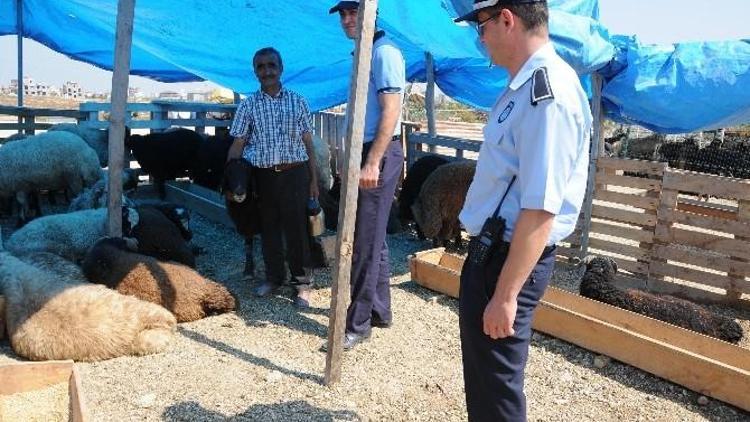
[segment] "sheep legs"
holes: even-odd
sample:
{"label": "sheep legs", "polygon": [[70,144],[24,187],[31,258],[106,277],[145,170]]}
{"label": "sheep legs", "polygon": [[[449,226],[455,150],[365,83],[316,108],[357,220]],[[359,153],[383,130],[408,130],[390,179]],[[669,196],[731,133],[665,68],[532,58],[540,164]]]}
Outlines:
{"label": "sheep legs", "polygon": [[243,272],[243,275],[249,278],[254,278],[255,274],[255,267],[253,249],[253,236],[245,236],[245,264]]}

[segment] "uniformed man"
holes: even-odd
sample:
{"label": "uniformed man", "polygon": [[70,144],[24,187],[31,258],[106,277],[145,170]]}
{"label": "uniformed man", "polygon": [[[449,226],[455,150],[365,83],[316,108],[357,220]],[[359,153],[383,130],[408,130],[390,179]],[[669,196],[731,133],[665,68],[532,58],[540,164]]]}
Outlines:
{"label": "uniformed man", "polygon": [[470,421],[526,421],[526,405],[523,387],[533,313],[552,275],[555,257],[555,244],[574,231],[585,192],[592,118],[588,106],[587,97],[574,70],[557,55],[548,35],[548,7],[544,0],[475,0],[472,12],[455,20],[474,22],[493,63],[509,71],[510,82],[493,107],[486,126],[475,175],[459,218],[471,237],[468,255],[462,271],[460,297],[460,325],[467,408]]}
{"label": "uniformed man", "polygon": [[[346,351],[370,337],[372,327],[388,328],[392,322],[390,294],[390,268],[388,247],[385,240],[388,217],[403,164],[404,156],[400,140],[402,103],[405,87],[405,63],[400,50],[386,35],[384,31],[376,30],[372,52],[372,63],[367,96],[363,149],[361,159],[361,167],[351,275],[351,302],[347,314],[346,336],[343,344]],[[346,36],[353,41],[357,38],[357,24],[359,1],[339,1],[329,12],[339,14],[340,23]]]}

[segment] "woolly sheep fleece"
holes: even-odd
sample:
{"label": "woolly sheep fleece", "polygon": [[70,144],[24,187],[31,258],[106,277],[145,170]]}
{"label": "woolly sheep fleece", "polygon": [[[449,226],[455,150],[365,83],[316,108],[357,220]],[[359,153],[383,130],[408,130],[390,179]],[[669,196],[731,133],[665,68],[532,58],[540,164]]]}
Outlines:
{"label": "woolly sheep fleece", "polygon": [[161,262],[154,258],[126,251],[125,240],[114,238],[106,238],[97,242],[85,258],[82,265],[84,273],[90,282],[103,284],[123,294],[134,296],[140,299],[160,305],[171,311],[176,317],[178,322],[186,322],[201,319],[207,316],[228,312],[235,309],[235,299],[225,287],[204,277],[193,269],[181,264],[169,262]]}
{"label": "woolly sheep fleece", "polygon": [[165,351],[174,336],[176,321],[174,316],[159,306],[117,293],[103,286],[87,284],[69,284],[61,281],[54,275],[27,264],[7,253],[0,252],[0,284],[7,301],[7,325],[11,346],[19,356],[32,360],[55,360],[96,361],[129,355],[146,355]]}
{"label": "woolly sheep fleece", "polygon": [[0,150],[0,196],[5,197],[14,195],[18,192],[28,192],[40,189],[59,190],[69,189],[73,194],[77,194],[85,188],[92,185],[103,176],[96,153],[78,136],[67,132],[47,132],[4,145]]}

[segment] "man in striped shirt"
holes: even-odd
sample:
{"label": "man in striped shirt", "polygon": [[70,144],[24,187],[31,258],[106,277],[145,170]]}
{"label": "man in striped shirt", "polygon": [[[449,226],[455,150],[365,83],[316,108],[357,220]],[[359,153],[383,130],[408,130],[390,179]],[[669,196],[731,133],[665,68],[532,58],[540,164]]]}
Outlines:
{"label": "man in striped shirt", "polygon": [[274,292],[280,287],[286,276],[284,261],[285,256],[292,276],[291,283],[297,290],[295,305],[301,308],[309,307],[309,290],[311,281],[309,275],[311,264],[306,209],[308,199],[318,197],[315,157],[312,148],[312,119],[305,99],[298,94],[283,87],[280,81],[283,65],[279,52],[272,48],[264,48],[255,53],[252,65],[262,88],[243,100],[238,107],[230,132],[235,139],[227,159],[242,157],[253,166],[260,208],[262,248],[267,278],[255,288],[255,295],[262,297]]}

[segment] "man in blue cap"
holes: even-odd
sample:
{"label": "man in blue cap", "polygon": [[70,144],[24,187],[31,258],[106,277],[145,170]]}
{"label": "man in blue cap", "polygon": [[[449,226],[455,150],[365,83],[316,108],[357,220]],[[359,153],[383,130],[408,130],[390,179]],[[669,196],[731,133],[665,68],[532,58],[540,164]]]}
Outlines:
{"label": "man in blue cap", "polygon": [[[404,157],[400,139],[402,106],[405,87],[405,63],[399,48],[386,36],[384,31],[379,30],[375,33],[372,54],[372,62],[368,88],[358,201],[351,272],[351,301],[348,311],[344,349],[349,350],[370,337],[372,327],[388,328],[392,323],[390,292],[390,268],[388,247],[385,240],[388,218],[395,191],[403,165]],[[359,1],[339,1],[328,13],[338,13],[343,31],[349,39],[354,40],[359,36],[357,30]]]}
{"label": "man in blue cap", "polygon": [[547,3],[542,0],[474,0],[473,11],[455,20],[473,22],[493,63],[508,70],[510,82],[494,104],[484,131],[484,141],[479,155],[476,172],[459,218],[471,237],[468,254],[461,275],[459,315],[467,409],[470,421],[526,421],[526,401],[523,388],[533,313],[552,276],[555,257],[555,244],[572,233],[576,224],[586,188],[592,118],[585,93],[574,70],[557,55],[549,39]]}

